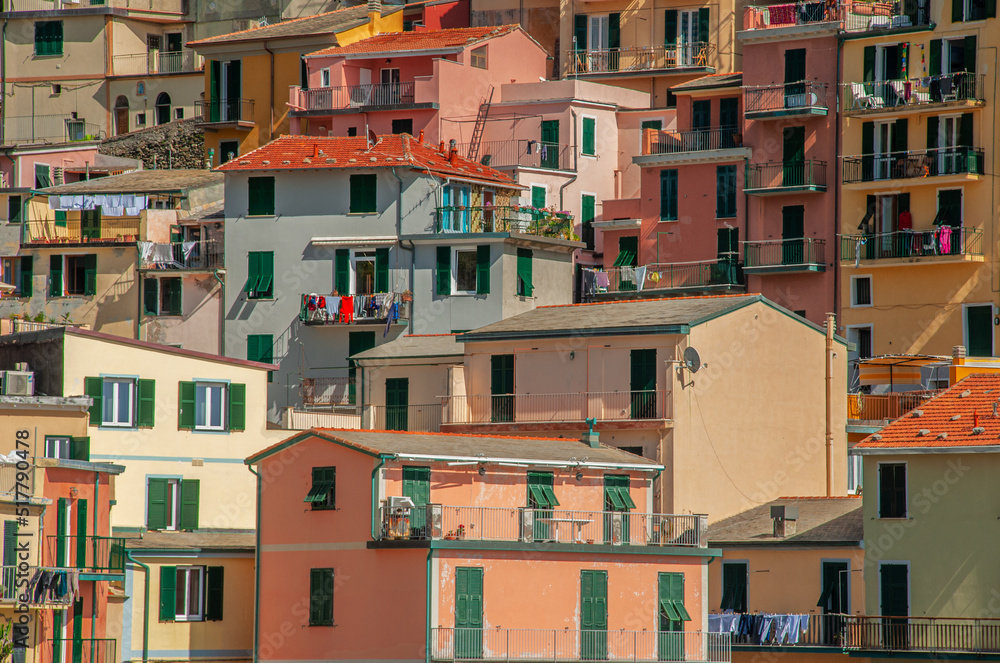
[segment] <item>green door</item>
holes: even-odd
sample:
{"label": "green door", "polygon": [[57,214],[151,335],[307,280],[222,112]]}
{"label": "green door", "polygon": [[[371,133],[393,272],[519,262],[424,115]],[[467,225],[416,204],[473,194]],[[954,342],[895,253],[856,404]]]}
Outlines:
{"label": "green door", "polygon": [[719,147],[724,149],[737,147],[736,135],[740,133],[739,124],[739,98],[735,97],[727,97],[719,100],[719,124],[721,134]]}
{"label": "green door", "polygon": [[804,155],[805,129],[802,125],[794,127],[784,127],[783,132],[783,180],[782,185],[786,187],[801,186],[805,185],[805,160]]}
{"label": "green door", "polygon": [[73,663],[82,663],[84,654],[83,631],[83,599],[82,597],[75,600],[73,606],[72,649],[71,655]]}
{"label": "green door", "polygon": [[823,589],[818,605],[827,616],[823,618],[822,631],[819,635],[823,644],[828,645],[838,645],[844,641],[843,636],[845,625],[843,615],[850,613],[848,586],[849,564],[845,562],[822,562],[822,581]]}
{"label": "green door", "polygon": [[418,507],[425,507],[430,501],[430,468],[424,467],[403,467],[403,496],[411,499],[415,507],[410,514],[410,534],[411,538],[423,539],[430,538],[430,534],[427,530],[427,523],[426,510]]}
{"label": "green door", "polygon": [[806,49],[787,49],[784,54],[785,60],[784,97],[786,107],[799,107],[807,104],[805,97],[806,57]]}
{"label": "green door", "polygon": [[225,116],[227,121],[237,121],[250,118],[245,118],[241,117],[241,99],[242,93],[241,60],[234,60],[226,63],[226,96],[227,94]]}
{"label": "green door", "polygon": [[559,120],[543,120],[541,123],[541,155],[540,164],[542,168],[559,168]]}
{"label": "green door", "polygon": [[888,649],[895,650],[907,649],[908,644],[906,615],[909,609],[908,584],[908,567],[904,564],[881,564],[880,569],[880,583],[881,613],[883,617],[883,646]]}
{"label": "green door", "polygon": [[782,265],[800,265],[806,262],[804,251],[804,206],[798,205],[796,206],[786,206],[782,208]]}
{"label": "green door", "polygon": [[537,542],[551,540],[551,523],[545,520],[554,516],[553,511],[547,507],[556,506],[551,503],[549,496],[554,496],[554,474],[549,472],[528,472],[527,477],[528,499],[528,507],[533,510],[533,540]]}
{"label": "green door", "polygon": [[993,357],[993,317],[991,304],[982,306],[966,306],[966,322],[968,341],[968,357]]}
{"label": "green door", "polygon": [[386,404],[385,421],[386,430],[397,431],[408,431],[408,378],[388,378],[385,385],[386,393],[385,399]]}
{"label": "green door", "polygon": [[581,576],[581,660],[607,660],[607,571],[582,570]]}
{"label": "green door", "polygon": [[514,355],[492,355],[491,360],[491,421],[495,423],[500,422],[514,422]]}
{"label": "green door", "polygon": [[[375,331],[360,331],[358,332],[349,332],[348,340],[349,344],[348,357],[375,347]],[[357,374],[355,361],[352,359],[348,359],[349,373],[348,400],[351,405],[356,404],[356,378]]]}
{"label": "green door", "polygon": [[657,653],[659,661],[684,661],[684,622],[691,619],[684,605],[684,575],[680,573],[658,573],[659,593],[659,629]]}
{"label": "green door", "polygon": [[628,475],[605,475],[604,522],[604,543],[621,544],[630,542],[630,510],[636,506],[630,495],[630,479]]}
{"label": "green door", "polygon": [[483,617],[483,569],[458,567],[455,571],[455,626],[454,659],[478,659],[483,657],[482,639]]}
{"label": "green door", "polygon": [[740,279],[739,256],[739,228],[718,228],[717,233],[717,264],[702,285],[738,284]]}
{"label": "green door", "polygon": [[97,240],[101,238],[101,211],[99,207],[92,210],[85,210],[81,211],[81,234],[84,239],[91,240]]}
{"label": "green door", "polygon": [[631,419],[656,419],[657,405],[656,380],[656,349],[633,349],[630,354],[631,366],[630,377],[631,399]]}

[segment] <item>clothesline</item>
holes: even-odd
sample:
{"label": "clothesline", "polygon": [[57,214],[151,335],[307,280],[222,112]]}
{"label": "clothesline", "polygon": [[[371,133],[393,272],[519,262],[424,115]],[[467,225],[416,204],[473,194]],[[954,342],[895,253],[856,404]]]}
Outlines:
{"label": "clothesline", "polygon": [[102,194],[96,195],[49,196],[49,209],[60,211],[94,210],[100,207],[102,216],[138,216],[141,210],[147,209],[148,200],[146,196],[127,194]]}
{"label": "clothesline", "polygon": [[809,621],[809,614],[759,613],[730,613],[708,614],[709,632],[728,632],[734,635],[748,638],[755,644],[797,644],[801,635],[808,631]]}

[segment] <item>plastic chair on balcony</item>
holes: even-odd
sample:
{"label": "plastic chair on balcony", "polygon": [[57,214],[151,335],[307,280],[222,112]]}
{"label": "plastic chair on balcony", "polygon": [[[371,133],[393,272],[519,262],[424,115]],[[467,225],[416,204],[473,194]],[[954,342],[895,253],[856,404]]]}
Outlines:
{"label": "plastic chair on balcony", "polygon": [[885,105],[882,99],[866,92],[864,85],[860,83],[851,83],[852,104],[851,109],[872,109],[881,108]]}

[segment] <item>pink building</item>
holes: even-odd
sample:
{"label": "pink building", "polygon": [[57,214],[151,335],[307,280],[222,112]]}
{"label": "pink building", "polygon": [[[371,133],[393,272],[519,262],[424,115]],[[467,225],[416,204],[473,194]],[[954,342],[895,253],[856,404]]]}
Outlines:
{"label": "pink building", "polygon": [[730,661],[728,637],[706,632],[707,564],[719,553],[704,546],[707,516],[653,514],[651,485],[662,465],[589,440],[311,429],[246,459],[259,479],[258,595],[256,660],[529,660]]}

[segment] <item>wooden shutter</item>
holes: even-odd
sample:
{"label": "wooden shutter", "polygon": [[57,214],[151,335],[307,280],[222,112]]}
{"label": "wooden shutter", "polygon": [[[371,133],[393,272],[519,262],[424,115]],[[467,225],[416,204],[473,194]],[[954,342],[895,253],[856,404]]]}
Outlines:
{"label": "wooden shutter", "polygon": [[593,223],[596,216],[595,196],[585,194],[581,196],[581,225],[582,239],[586,246],[587,250],[594,250],[595,246],[595,233]]}
{"label": "wooden shutter", "polygon": [[4,567],[11,567],[16,566],[18,562],[17,557],[18,525],[16,520],[4,520],[3,537],[3,554],[2,563]]}
{"label": "wooden shutter", "polygon": [[959,145],[962,147],[973,147],[973,113],[965,113],[960,116],[959,127]]}
{"label": "wooden shutter", "polygon": [[581,571],[581,630],[605,630],[607,626],[607,575],[605,571]]}
{"label": "wooden shutter", "polygon": [[[76,499],[76,514],[77,518],[76,529],[76,551],[75,556],[76,564],[76,568],[87,568],[87,558],[88,542],[87,538],[88,524],[88,500],[84,499]],[[94,558],[93,563],[98,565],[98,560]]]}
{"label": "wooden shutter", "polygon": [[246,412],[246,384],[231,383],[228,390],[229,404],[228,431],[241,431],[245,430]]}
{"label": "wooden shutter", "polygon": [[177,579],[175,566],[160,566],[160,594],[159,621],[174,621],[176,618],[176,585]]}
{"label": "wooden shutter", "polygon": [[415,506],[423,506],[430,503],[430,468],[424,467],[403,467],[403,496],[411,498]]}
{"label": "wooden shutter", "polygon": [[260,252],[260,281],[257,286],[256,296],[259,298],[269,298],[273,296],[274,278],[274,254],[272,250],[265,252]]}
{"label": "wooden shutter", "polygon": [[892,140],[891,151],[895,153],[904,153],[907,151],[908,137],[908,123],[906,118],[900,118],[894,121],[892,136]]}
{"label": "wooden shutter", "polygon": [[337,294],[342,296],[350,294],[350,249],[336,249],[335,256],[335,290]]}
{"label": "wooden shutter", "polygon": [[155,380],[151,379],[139,379],[137,382],[137,396],[138,406],[137,427],[153,427],[155,420]]}
{"label": "wooden shutter", "polygon": [[310,614],[309,621],[310,625],[333,625],[334,570],[329,568],[310,569]]}
{"label": "wooden shutter", "polygon": [[33,256],[23,256],[20,260],[20,280],[19,287],[21,296],[30,298],[33,294]]}
{"label": "wooden shutter", "polygon": [[154,316],[159,314],[159,279],[148,277],[143,279],[143,308],[144,314]]}
{"label": "wooden shutter", "polygon": [[962,22],[964,18],[964,0],[952,0],[951,5],[951,18],[952,22]]}
{"label": "wooden shutter", "polygon": [[976,35],[969,35],[964,38],[964,60],[965,70],[969,72],[976,72],[977,48],[977,39]]}
{"label": "wooden shutter", "polygon": [[168,279],[169,291],[169,298],[170,310],[167,312],[171,315],[182,315],[182,279],[178,277]]}
{"label": "wooden shutter", "polygon": [[89,409],[89,424],[99,426],[102,422],[102,418],[103,410],[102,406],[103,396],[103,379],[96,377],[85,377],[85,395],[92,399],[92,404]]}
{"label": "wooden shutter", "polygon": [[803,82],[806,76],[806,49],[787,49],[784,54],[784,84]]}
{"label": "wooden shutter", "polygon": [[[248,180],[248,214],[251,216],[273,216],[275,213],[275,177],[250,177]],[[229,100],[229,103],[239,103],[235,100]]]}
{"label": "wooden shutter", "polygon": [[66,549],[68,534],[68,511],[69,498],[58,498],[57,503],[57,529],[56,534],[57,538],[56,555],[56,566],[63,566],[66,561]]}
{"label": "wooden shutter", "polygon": [[927,150],[933,150],[937,149],[938,145],[939,119],[937,116],[932,115],[927,117]]}
{"label": "wooden shutter", "polygon": [[862,181],[869,180],[874,177],[874,122],[862,122]]}
{"label": "wooden shutter", "polygon": [[224,567],[220,566],[206,568],[205,597],[205,619],[208,621],[223,621],[224,590]]}
{"label": "wooden shutter", "polygon": [[665,45],[669,47],[673,47],[677,45],[678,29],[678,11],[669,9],[665,11]]}
{"label": "wooden shutter", "polygon": [[72,437],[70,441],[70,456],[72,460],[90,461],[90,437]]}
{"label": "wooden shutter", "polygon": [[697,45],[706,44],[710,41],[710,9],[706,7],[698,9],[698,34],[695,40],[702,43]]}
{"label": "wooden shutter", "polygon": [[532,206],[536,208],[541,209],[546,206],[546,191],[545,187],[539,186],[532,186],[531,192],[532,198]]}
{"label": "wooden shutter", "polygon": [[373,174],[355,174],[350,176],[350,213],[374,213],[377,209],[377,176]]}
{"label": "wooden shutter", "polygon": [[438,246],[436,253],[437,266],[436,271],[436,294],[440,296],[446,296],[451,294],[451,248],[447,246]]}
{"label": "wooden shutter", "polygon": [[63,293],[63,255],[50,255],[49,296],[54,297],[60,297]]}
{"label": "wooden shutter", "polygon": [[678,169],[667,169],[660,171],[660,214],[661,220],[678,220]]}
{"label": "wooden shutter", "polygon": [[596,155],[596,121],[594,118],[584,117],[582,127],[583,131],[582,140],[582,153],[586,155]]}
{"label": "wooden shutter", "polygon": [[186,530],[198,530],[199,522],[200,480],[184,480],[180,482],[180,516],[179,529]]}
{"label": "wooden shutter", "polygon": [[616,12],[609,13],[608,30],[608,47],[611,49],[615,49],[620,48],[621,41],[620,38],[620,13]]}
{"label": "wooden shutter", "polygon": [[575,48],[577,51],[587,50],[587,45],[588,31],[587,27],[588,23],[588,17],[584,14],[576,14],[574,17],[574,34],[576,43]]}
{"label": "wooden shutter", "polygon": [[248,297],[252,298],[256,297],[256,292],[258,284],[260,280],[261,272],[261,252],[248,252],[248,277],[243,290],[248,293]]}
{"label": "wooden shutter", "polygon": [[996,0],[986,0],[986,18],[996,18],[997,14],[997,5]]}
{"label": "wooden shutter", "polygon": [[517,261],[516,266],[517,278],[519,285],[518,294],[528,297],[532,296],[533,292],[533,279],[532,250],[520,248],[517,251]]}
{"label": "wooden shutter", "polygon": [[942,46],[942,39],[936,39],[929,42],[929,57],[928,61],[929,65],[929,76],[937,76],[941,74]]}
{"label": "wooden shutter", "polygon": [[97,254],[89,254],[84,256],[84,285],[83,294],[86,296],[92,296],[96,295]]}
{"label": "wooden shutter", "polygon": [[168,501],[169,483],[168,479],[153,478],[148,479],[147,496],[147,528],[153,530],[163,529],[167,526],[168,518]]}
{"label": "wooden shutter", "polygon": [[195,426],[195,412],[196,386],[194,382],[185,382],[181,381],[179,385],[178,412],[178,425],[179,429],[184,429],[193,430]]}
{"label": "wooden shutter", "polygon": [[476,567],[457,567],[455,571],[455,623],[456,629],[478,629],[483,627],[483,569]]}
{"label": "wooden shutter", "polygon": [[378,293],[385,293],[389,291],[389,249],[385,247],[375,249],[375,291]]}
{"label": "wooden shutter", "polygon": [[491,262],[490,257],[491,251],[489,245],[479,245],[477,248],[477,261],[476,290],[477,294],[489,294],[490,290],[490,274]]}

